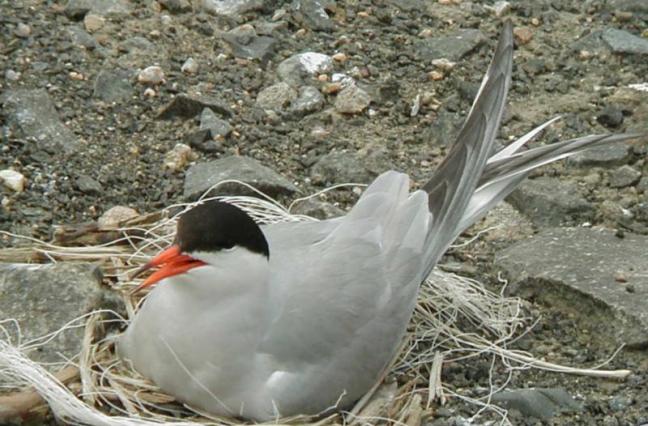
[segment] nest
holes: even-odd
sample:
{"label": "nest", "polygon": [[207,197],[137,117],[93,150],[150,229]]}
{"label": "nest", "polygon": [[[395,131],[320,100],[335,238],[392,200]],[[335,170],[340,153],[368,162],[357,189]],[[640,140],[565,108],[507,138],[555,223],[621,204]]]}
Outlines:
{"label": "nest", "polygon": [[[174,205],[163,211],[135,218],[113,229],[100,229],[95,226],[58,233],[59,245],[31,239],[29,247],[3,250],[0,260],[15,262],[33,260],[101,262],[105,283],[121,296],[126,307],[126,317],[107,310],[95,311],[62,326],[58,331],[30,342],[21,342],[19,328],[13,320],[0,321],[0,389],[32,388],[9,396],[0,396],[0,420],[3,410],[29,410],[36,402],[44,400],[56,417],[69,424],[92,425],[229,425],[242,424],[240,419],[214,417],[181,404],[131,369],[116,356],[114,348],[116,330],[124,329],[143,298],[129,294],[141,281],[129,279],[130,274],[172,241],[178,216],[197,203]],[[611,371],[591,369],[570,368],[538,360],[528,353],[507,349],[508,345],[529,330],[534,323],[520,299],[493,293],[477,281],[436,269],[421,286],[417,305],[401,348],[385,375],[350,411],[341,412],[322,418],[305,416],[277,419],[269,424],[353,425],[368,424],[419,425],[437,404],[444,404],[447,398],[458,398],[475,405],[473,419],[488,411],[496,414],[506,423],[506,410],[490,403],[491,396],[506,386],[514,369],[537,368],[570,373],[621,378],[629,374],[627,370]],[[488,380],[491,386],[467,396],[441,381],[441,367],[444,362],[470,362],[472,358],[485,356],[503,367],[509,377]],[[26,354],[44,345],[63,331],[77,327],[85,327],[81,353],[56,375],[51,374],[41,365],[29,359]],[[310,217],[292,214],[291,209],[297,203],[320,194],[297,200],[287,207],[246,185],[236,181],[257,193],[258,197],[227,196],[205,197],[197,202],[214,199],[236,204],[260,223],[315,220]],[[233,183],[226,181],[214,186]]]}

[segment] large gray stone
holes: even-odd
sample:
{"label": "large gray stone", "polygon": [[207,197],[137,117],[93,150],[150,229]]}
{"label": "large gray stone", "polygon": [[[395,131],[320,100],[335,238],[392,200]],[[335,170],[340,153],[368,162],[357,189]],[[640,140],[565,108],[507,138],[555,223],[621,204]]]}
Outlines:
{"label": "large gray stone", "polygon": [[595,211],[593,205],[586,200],[581,193],[576,183],[548,177],[541,177],[536,179],[528,180],[523,183],[507,197],[507,201],[526,216],[530,218],[534,224],[542,226],[555,226],[565,223],[575,223],[593,220]]}
{"label": "large gray stone", "polygon": [[548,420],[558,413],[568,411],[581,411],[583,406],[573,399],[564,389],[554,388],[535,388],[533,389],[522,389],[501,391],[493,395],[492,400],[495,403],[507,409],[516,409],[526,417],[534,417],[543,420]]}
{"label": "large gray stone", "polygon": [[335,7],[334,1],[326,0],[294,0],[291,6],[293,11],[293,15],[298,22],[307,28],[318,31],[331,31],[334,27],[334,23],[329,17],[326,11],[327,7]]}
{"label": "large gray stone", "polygon": [[[19,264],[0,264],[0,319],[16,319],[20,326],[23,342],[49,334],[59,329],[72,320],[93,310],[107,305],[112,299],[109,291],[101,288],[101,271],[97,265],[63,262],[56,264],[37,265]],[[80,352],[83,333],[83,326],[74,329],[66,330],[41,348],[29,354],[32,359],[41,362],[60,362],[74,357]]]}
{"label": "large gray stone", "polygon": [[202,0],[202,7],[209,12],[216,15],[220,15],[232,17],[236,17],[245,13],[262,8],[263,6],[263,0]]}
{"label": "large gray stone", "polygon": [[273,49],[276,42],[274,38],[266,36],[258,36],[251,25],[247,24],[233,29],[221,35],[222,39],[228,44],[234,56],[239,58],[250,59],[258,59],[265,62],[270,59],[273,54]]}
{"label": "large gray stone", "polygon": [[509,247],[497,254],[495,262],[509,277],[513,291],[522,296],[551,305],[582,320],[591,331],[591,339],[597,339],[596,344],[617,346],[623,343],[635,348],[648,346],[648,237],[626,233],[624,238],[617,237],[613,231],[584,228],[556,228],[545,230],[532,238]]}
{"label": "large gray stone", "polygon": [[134,90],[131,81],[131,73],[125,70],[101,70],[95,79],[93,97],[98,98],[108,103],[126,101],[133,95]]}
{"label": "large gray stone", "polygon": [[618,53],[633,54],[648,55],[648,40],[642,38],[625,31],[613,28],[610,28],[603,31],[602,35],[602,39],[610,48],[613,52]]}
{"label": "large gray stone", "polygon": [[3,107],[3,113],[7,118],[8,124],[16,129],[16,133],[22,138],[34,140],[39,147],[50,153],[63,153],[68,154],[72,153],[79,147],[79,142],[75,135],[60,120],[58,114],[47,92],[42,89],[18,89],[5,92],[0,98],[0,103]]}
{"label": "large gray stone", "polygon": [[475,29],[463,29],[448,35],[420,40],[414,46],[415,53],[418,60],[428,61],[443,58],[453,61],[461,59],[485,42],[486,39],[483,33]]}
{"label": "large gray stone", "polygon": [[580,167],[590,167],[595,166],[610,167],[623,165],[631,158],[630,145],[622,143],[616,143],[585,150],[568,158],[566,163]]}
{"label": "large gray stone", "polygon": [[321,74],[330,72],[333,68],[333,61],[331,57],[324,54],[313,52],[303,52],[305,53],[296,54],[286,59],[279,64],[277,68],[277,74],[282,80],[292,84],[299,85],[306,82],[314,76]]}
{"label": "large gray stone", "polygon": [[335,151],[323,156],[312,166],[310,175],[314,183],[328,185],[342,183],[369,183],[382,172],[389,169],[389,161],[385,148],[378,145],[370,145],[357,152],[339,152]]}
{"label": "large gray stone", "polygon": [[[280,194],[290,194],[298,191],[298,188],[287,179],[252,158],[241,156],[230,156],[213,161],[193,165],[187,172],[184,185],[184,197],[191,199],[196,198],[217,183],[227,180],[237,180],[248,184],[268,195],[273,196]],[[253,194],[253,192],[241,185],[229,183],[220,186],[212,191],[212,195],[225,194]]]}
{"label": "large gray stone", "polygon": [[99,15],[108,16],[118,16],[122,17],[128,15],[132,8],[127,0],[69,0],[66,5],[64,12],[68,17],[75,19],[82,19],[89,11]]}

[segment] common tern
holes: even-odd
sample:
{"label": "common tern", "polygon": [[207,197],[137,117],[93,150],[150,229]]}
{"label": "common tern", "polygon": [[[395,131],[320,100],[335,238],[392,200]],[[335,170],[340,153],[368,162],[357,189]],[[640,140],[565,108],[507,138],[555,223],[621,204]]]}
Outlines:
{"label": "common tern", "polygon": [[142,283],[141,288],[156,284],[118,342],[118,351],[136,370],[182,402],[217,415],[236,416],[261,421],[297,414],[314,415],[348,408],[374,385],[399,347],[416,302],[417,290],[455,238],[515,188],[535,168],[594,146],[638,137],[633,134],[588,136],[525,150],[521,148],[555,120],[548,121],[493,155],[493,144],[503,113],[511,76],[513,52],[512,25],[506,21],[494,55],[466,121],[445,159],[422,189],[410,192],[409,176],[390,170],[373,181],[346,216],[317,222],[280,223],[259,226],[239,208],[215,200],[196,206],[179,218],[175,243],[152,259],[143,269],[160,268]]}

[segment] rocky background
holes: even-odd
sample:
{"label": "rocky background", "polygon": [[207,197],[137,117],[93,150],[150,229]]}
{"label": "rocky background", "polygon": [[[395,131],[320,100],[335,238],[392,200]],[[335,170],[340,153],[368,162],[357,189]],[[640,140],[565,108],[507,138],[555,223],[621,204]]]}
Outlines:
{"label": "rocky background", "polygon": [[[503,18],[514,20],[516,46],[512,90],[498,142],[502,144],[557,115],[563,115],[539,143],[549,143],[586,134],[648,129],[648,3],[643,0],[531,0],[490,2],[401,0],[296,0],[289,2],[254,0],[68,0],[0,0],[0,230],[47,239],[53,237],[55,225],[118,220],[193,198],[220,179],[243,179],[285,202],[338,183],[366,183],[382,171],[392,168],[409,173],[415,182],[423,182],[443,156],[467,113],[494,49]],[[601,148],[540,170],[464,238],[488,230],[473,244],[451,250],[444,260],[445,268],[495,284],[501,271],[510,280],[509,291],[529,299],[542,319],[532,332],[515,344],[549,361],[590,367],[607,359],[622,342],[627,345],[608,367],[632,369],[630,379],[620,382],[532,371],[516,372],[499,402],[512,408],[509,417],[513,424],[573,424],[638,425],[648,423],[648,188],[647,139]],[[456,390],[472,396],[484,394],[490,362],[446,364],[443,380]],[[323,217],[342,213],[357,197],[358,191],[340,189],[298,206],[298,212]],[[446,406],[433,410],[426,422],[435,425],[463,424],[477,409],[453,399]],[[9,302],[3,289],[0,316],[32,316],[25,303]],[[22,283],[24,272],[5,267],[0,273]],[[82,270],[95,283],[98,271]],[[42,300],[32,308],[46,313]],[[242,188],[229,186],[223,191],[240,192]],[[80,273],[67,267],[62,276]],[[6,234],[0,244],[12,245]]]}

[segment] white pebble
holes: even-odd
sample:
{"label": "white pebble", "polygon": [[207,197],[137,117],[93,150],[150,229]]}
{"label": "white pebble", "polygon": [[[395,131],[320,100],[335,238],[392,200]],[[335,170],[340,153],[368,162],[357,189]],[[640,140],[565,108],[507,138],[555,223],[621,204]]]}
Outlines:
{"label": "white pebble", "polygon": [[28,38],[31,34],[31,28],[27,25],[23,23],[18,23],[18,24],[15,31],[16,36],[23,38]]}
{"label": "white pebble", "polygon": [[135,210],[129,207],[121,206],[118,205],[111,208],[105,212],[98,220],[98,224],[100,228],[114,227],[119,226],[119,224],[125,221],[139,216],[139,213]]}
{"label": "white pebble", "polygon": [[181,68],[181,72],[188,74],[196,74],[198,71],[198,62],[192,58],[190,56],[184,63]]}
{"label": "white pebble", "polygon": [[160,84],[165,82],[165,75],[161,67],[157,66],[150,66],[139,72],[138,81],[144,84]]}
{"label": "white pebble", "polygon": [[184,169],[189,163],[197,158],[196,154],[192,150],[188,145],[182,144],[176,144],[173,149],[165,154],[164,167],[172,171],[179,171]]}
{"label": "white pebble", "polygon": [[20,77],[20,73],[15,71],[11,69],[7,69],[9,70],[6,70],[5,75],[6,80],[11,81],[17,81]]}
{"label": "white pebble", "polygon": [[22,192],[26,184],[26,178],[20,173],[11,169],[7,169],[3,170],[0,170],[0,182],[10,189],[16,192]]}

